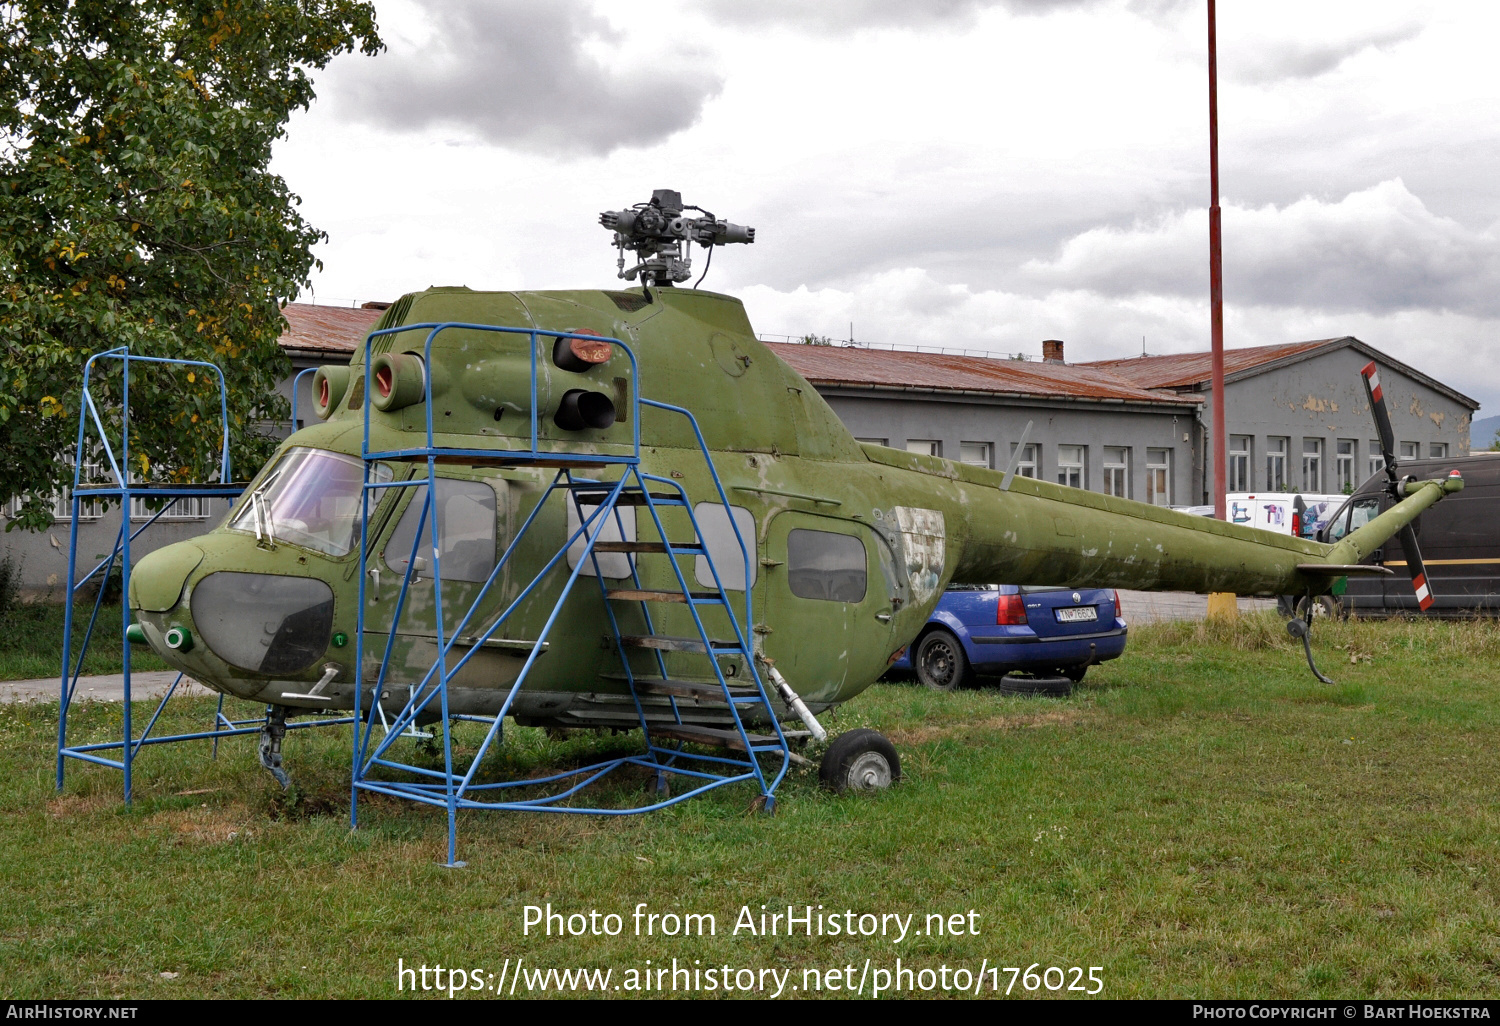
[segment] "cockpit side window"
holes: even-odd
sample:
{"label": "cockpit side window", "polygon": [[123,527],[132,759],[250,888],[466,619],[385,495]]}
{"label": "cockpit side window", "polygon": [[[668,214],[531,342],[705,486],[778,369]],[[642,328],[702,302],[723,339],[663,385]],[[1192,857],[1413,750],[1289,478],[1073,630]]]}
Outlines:
{"label": "cockpit side window", "polygon": [[[441,576],[443,580],[484,582],[496,563],[496,494],[490,486],[482,482],[437,478],[437,500],[434,506],[440,543]],[[387,566],[397,573],[405,574],[426,497],[427,485],[411,487],[412,498],[386,544],[383,556]],[[425,523],[416,551],[422,562],[418,567],[431,574],[430,525]]]}

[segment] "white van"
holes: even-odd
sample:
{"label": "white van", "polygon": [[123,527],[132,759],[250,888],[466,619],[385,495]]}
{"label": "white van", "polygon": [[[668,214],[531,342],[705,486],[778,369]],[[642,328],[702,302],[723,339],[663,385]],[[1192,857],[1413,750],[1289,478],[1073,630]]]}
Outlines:
{"label": "white van", "polygon": [[1257,492],[1259,493],[1227,493],[1226,498],[1226,513],[1228,521],[1282,534],[1312,538],[1318,526],[1335,512],[1348,497],[1341,495]]}

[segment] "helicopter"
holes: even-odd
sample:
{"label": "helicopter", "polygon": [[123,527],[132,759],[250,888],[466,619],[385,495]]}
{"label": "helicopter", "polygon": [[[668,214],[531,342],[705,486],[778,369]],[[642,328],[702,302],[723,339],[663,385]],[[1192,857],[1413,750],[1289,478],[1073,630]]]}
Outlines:
{"label": "helicopter", "polygon": [[[551,728],[606,728],[755,753],[746,725],[823,739],[818,716],[867,690],[917,635],[949,584],[998,582],[1269,595],[1326,595],[1343,577],[1391,572],[1363,561],[1399,533],[1419,597],[1426,583],[1411,521],[1464,482],[1401,477],[1376,365],[1363,369],[1394,506],[1333,545],[1285,536],[995,470],[856,441],[816,390],[758,339],[739,299],[689,286],[691,248],[753,243],[756,235],[658,189],[649,202],[600,215],[619,252],[618,275],[635,287],[603,290],[485,292],[450,286],[407,294],[389,307],[348,365],[320,367],[312,385],[319,422],[290,434],[214,531],[152,552],[135,566],[128,597],[144,642],[172,666],[220,692],[269,706],[260,759],[286,785],[279,743],[287,716],[341,709],[396,722],[390,733],[462,717]],[[850,730],[832,742],[819,769],[835,790],[881,788],[900,778],[899,755],[875,730]],[[1288,624],[1320,681],[1303,620]]]}

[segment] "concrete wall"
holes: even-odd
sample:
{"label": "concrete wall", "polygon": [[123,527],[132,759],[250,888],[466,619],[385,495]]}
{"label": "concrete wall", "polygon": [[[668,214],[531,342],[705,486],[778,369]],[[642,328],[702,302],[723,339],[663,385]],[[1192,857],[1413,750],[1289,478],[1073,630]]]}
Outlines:
{"label": "concrete wall", "polygon": [[[1269,490],[1266,456],[1271,439],[1285,439],[1288,490],[1304,491],[1301,470],[1304,442],[1317,439],[1322,448],[1319,486],[1305,491],[1342,492],[1337,476],[1336,454],[1339,440],[1353,441],[1355,484],[1371,474],[1369,459],[1378,452],[1374,425],[1359,373],[1370,357],[1352,348],[1345,348],[1225,385],[1226,433],[1230,436],[1251,436],[1251,479],[1248,490]],[[1432,445],[1444,445],[1450,457],[1468,453],[1471,410],[1443,393],[1382,364],[1380,376],[1400,455],[1402,443],[1415,443],[1420,457],[1432,455]],[[1211,398],[1205,394],[1204,422],[1211,423]]]}
{"label": "concrete wall", "polygon": [[1017,401],[1003,398],[959,397],[837,389],[829,387],[819,391],[856,438],[883,440],[892,447],[904,450],[910,440],[937,440],[943,457],[959,460],[963,442],[990,442],[992,469],[1005,470],[1013,445],[1019,442],[1028,420],[1035,422],[1028,441],[1039,446],[1041,478],[1058,482],[1058,446],[1084,446],[1086,467],[1083,488],[1104,491],[1102,467],[1105,446],[1129,448],[1128,498],[1146,501],[1147,448],[1170,450],[1170,499],[1173,504],[1197,503],[1202,473],[1195,462],[1194,440],[1198,437],[1194,412],[1112,403]]}

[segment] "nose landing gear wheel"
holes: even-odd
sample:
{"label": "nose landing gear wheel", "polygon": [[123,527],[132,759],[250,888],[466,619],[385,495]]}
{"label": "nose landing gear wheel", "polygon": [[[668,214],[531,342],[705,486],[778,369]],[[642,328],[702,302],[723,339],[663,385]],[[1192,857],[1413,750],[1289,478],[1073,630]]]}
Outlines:
{"label": "nose landing gear wheel", "polygon": [[956,637],[948,631],[939,629],[926,635],[918,645],[913,661],[919,680],[929,688],[946,691],[956,690],[966,686],[970,675],[970,667],[962,646]]}
{"label": "nose landing gear wheel", "polygon": [[886,789],[900,780],[900,759],[894,747],[882,734],[870,729],[862,728],[847,732],[836,739],[825,754],[820,765],[820,781],[836,793],[850,791],[874,791]]}

